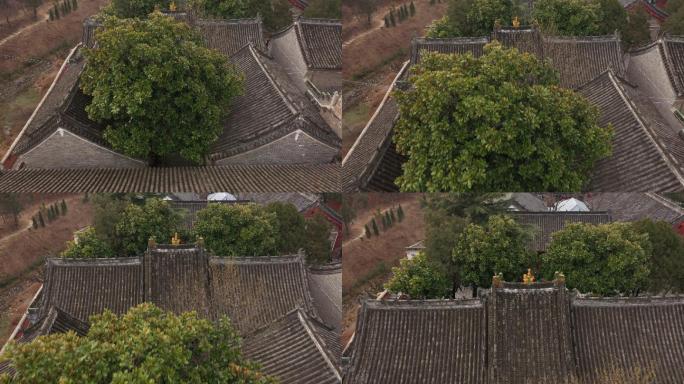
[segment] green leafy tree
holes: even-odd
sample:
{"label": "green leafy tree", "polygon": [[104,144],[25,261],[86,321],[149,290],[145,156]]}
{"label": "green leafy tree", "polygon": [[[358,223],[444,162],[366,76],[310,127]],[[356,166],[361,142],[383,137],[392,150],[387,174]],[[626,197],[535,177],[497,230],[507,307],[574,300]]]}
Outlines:
{"label": "green leafy tree", "polygon": [[310,0],[306,8],[303,13],[303,17],[313,18],[342,19],[341,10],[341,0]]}
{"label": "green leafy tree", "polygon": [[650,272],[648,290],[653,293],[659,293],[669,291],[680,292],[684,292],[684,240],[680,234],[668,222],[645,219],[640,221],[634,222],[633,226],[636,231],[643,234],[647,234],[652,247],[651,257],[649,262]]}
{"label": "green leafy tree", "polygon": [[293,18],[289,2],[286,0],[190,0],[187,5],[196,12],[214,18],[231,19],[250,18],[261,17],[266,29],[273,32],[280,30],[292,23]]}
{"label": "green leafy tree", "polygon": [[401,259],[399,267],[392,267],[392,277],[385,285],[385,289],[393,293],[402,293],[407,294],[414,299],[429,299],[449,297],[450,285],[447,277],[442,269],[432,264],[422,252],[411,259]]}
{"label": "green leafy tree", "polygon": [[164,10],[168,10],[172,0],[112,0],[111,4],[104,10],[104,14],[115,16],[119,18],[138,18],[143,19],[148,17],[155,9]]}
{"label": "green leafy tree", "polygon": [[[117,224],[121,221],[125,210],[131,202],[130,196],[119,194],[95,194],[92,199],[93,211],[93,227],[100,238],[112,248],[117,253],[124,254],[124,246],[116,231]],[[163,239],[156,239],[162,242]]]}
{"label": "green leafy tree", "polygon": [[276,244],[276,251],[281,254],[296,253],[305,246],[305,230],[306,226],[304,217],[298,212],[294,205],[289,203],[277,202],[268,204],[265,208],[267,211],[275,214],[275,225],[277,229]]}
{"label": "green leafy tree", "polygon": [[427,29],[427,37],[439,38],[465,36],[485,36],[490,34],[494,27],[497,21],[503,24],[509,24],[513,17],[513,3],[508,0],[452,0],[449,4],[447,15],[431,24]]}
{"label": "green leafy tree", "polygon": [[596,226],[583,223],[567,224],[563,230],[554,233],[546,252],[542,256],[542,266],[544,278],[551,279],[556,271],[564,272],[566,278],[566,283],[569,288],[577,288],[580,292],[604,295],[633,294],[646,287],[650,273],[649,262],[652,250],[648,235],[640,233],[629,223],[618,222]]}
{"label": "green leafy tree", "polygon": [[625,26],[621,30],[621,36],[624,46],[628,48],[633,47],[641,46],[648,43],[650,41],[649,16],[642,6],[637,8],[629,12],[628,13],[628,20]]}
{"label": "green leafy tree", "polygon": [[199,163],[223,130],[221,122],[227,111],[231,100],[241,92],[242,77],[220,52],[206,48],[199,35],[183,22],[155,13],[148,20],[106,18],[102,29],[97,32],[98,48],[84,50],[88,63],[81,78],[81,86],[85,94],[93,96],[92,103],[85,108],[90,118],[106,125],[104,137],[116,149],[128,155],[156,160],[164,156],[177,153],[185,158]]}
{"label": "green leafy tree", "polygon": [[118,316],[109,311],[91,317],[91,326],[87,335],[81,338],[72,332],[42,336],[29,343],[19,344],[11,343],[2,357],[11,360],[18,373],[14,380],[0,374],[0,383],[26,384],[71,383],[129,383],[133,384],[162,383],[216,383],[259,384],[276,383],[273,379],[259,372],[259,367],[242,356],[239,336],[226,317],[216,323],[200,318],[195,311],[178,315],[164,311],[149,303],[143,303],[129,310],[126,314]]}
{"label": "green leafy tree", "polygon": [[330,261],[331,251],[330,233],[331,229],[331,225],[322,214],[317,213],[312,217],[306,219],[306,239],[304,249],[305,250],[307,263],[316,265],[326,263]]}
{"label": "green leafy tree", "polygon": [[576,92],[560,87],[557,73],[549,63],[540,61],[533,55],[506,48],[496,42],[486,45],[483,57],[475,58],[470,53],[456,56],[426,51],[419,65],[414,66],[410,89],[394,91],[400,112],[394,137],[398,152],[408,156],[402,175],[395,181],[403,191],[538,190],[579,191],[586,183],[596,161],[611,154],[612,127],[599,127],[597,108]]}
{"label": "green leafy tree", "polygon": [[228,205],[224,204],[211,204],[197,213],[197,220],[194,227],[195,234],[204,238],[206,246],[215,254],[219,256],[263,256],[272,255],[277,252],[278,236],[278,221],[275,213],[268,211],[263,207],[253,204]]}
{"label": "green leafy tree", "polygon": [[533,18],[545,32],[564,36],[588,36],[600,34],[602,27],[602,17],[600,5],[597,1],[577,0],[536,0],[534,6],[532,13]]}
{"label": "green leafy tree", "polygon": [[134,256],[141,255],[147,248],[149,239],[153,238],[160,243],[169,243],[171,238],[180,229],[181,215],[172,209],[168,203],[158,198],[149,198],[141,205],[129,203],[121,214],[120,218],[115,227],[115,234],[122,246],[122,253],[128,256]]}
{"label": "green leafy tree", "polygon": [[663,24],[662,26],[662,30],[667,33],[673,35],[684,35],[684,0],[668,0],[667,4],[666,9],[669,13],[669,16]]}
{"label": "green leafy tree", "polygon": [[104,241],[97,236],[95,229],[91,227],[78,234],[77,240],[67,242],[67,248],[59,255],[64,258],[110,258],[115,256],[115,254],[111,247]]}
{"label": "green leafy tree", "polygon": [[[458,267],[462,284],[476,287],[490,287],[492,278],[496,274],[501,273],[506,281],[517,281],[533,262],[533,257],[528,245],[531,238],[531,232],[519,224],[512,218],[504,215],[495,215],[489,217],[485,225],[468,224],[459,237],[453,252],[454,261]],[[476,294],[475,288],[472,295]]]}

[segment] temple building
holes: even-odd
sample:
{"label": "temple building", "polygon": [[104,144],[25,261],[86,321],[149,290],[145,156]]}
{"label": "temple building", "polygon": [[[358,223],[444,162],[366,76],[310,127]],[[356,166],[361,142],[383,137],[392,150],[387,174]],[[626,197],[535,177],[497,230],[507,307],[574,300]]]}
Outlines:
{"label": "temple building", "polygon": [[[341,299],[340,286],[327,285],[318,276],[321,272],[310,272],[304,263],[302,255],[267,257],[211,257],[200,243],[196,245],[158,245],[151,241],[147,251],[140,257],[105,259],[47,259],[44,285],[10,340],[29,342],[40,335],[73,330],[78,334],[86,334],[90,316],[108,309],[121,315],[140,303],[150,302],[165,310],[177,313],[195,311],[202,317],[215,321],[227,315],[243,340],[243,351],[246,357],[261,364],[264,373],[271,375],[283,383],[341,383],[339,364],[340,349],[339,330]],[[11,372],[11,362],[0,363],[0,372]],[[338,292],[338,302],[333,291]]]}
{"label": "temple building", "polygon": [[[333,20],[297,20],[290,29],[296,33],[298,45],[287,46],[265,39],[261,19],[223,20],[194,19],[182,13],[172,13],[173,17],[186,21],[200,32],[207,46],[224,54],[245,78],[243,92],[233,100],[229,112],[223,122],[223,131],[211,146],[202,167],[218,170],[212,181],[223,170],[233,176],[228,179],[238,179],[253,166],[268,166],[285,172],[294,168],[313,177],[337,177],[340,171],[330,170],[330,165],[339,166],[339,150],[341,145],[339,115],[333,114],[341,82],[341,22]],[[80,77],[87,63],[82,51],[84,47],[97,49],[96,32],[101,24],[89,19],[84,24],[82,42],[72,49],[59,70],[52,84],[3,159],[5,170],[51,169],[64,170],[97,169],[123,169],[133,171],[143,168],[162,166],[171,170],[166,172],[183,173],[183,168],[194,165],[172,154],[153,164],[147,159],[129,156],[113,148],[103,136],[105,126],[89,119],[85,108],[93,99],[80,90]],[[294,71],[293,61],[281,53],[293,49],[306,62],[304,74]],[[275,180],[265,180],[269,184],[288,177],[283,173],[275,172]],[[304,188],[269,188],[275,190],[328,191]]]}
{"label": "temple building", "polygon": [[343,191],[398,191],[394,180],[402,174],[401,165],[407,159],[397,152],[392,139],[393,127],[399,117],[398,107],[391,94],[411,75],[411,67],[420,62],[421,52],[430,51],[458,54],[469,52],[476,57],[482,55],[484,45],[494,40],[549,61],[559,74],[561,86],[577,91],[598,107],[600,113],[599,124],[603,126],[613,125],[612,155],[597,162],[588,183],[584,189],[594,191],[614,191],[637,192],[644,191],[667,192],[684,190],[684,116],[681,111],[684,86],[684,39],[676,37],[665,37],[646,47],[626,54],[622,51],[620,36],[572,37],[545,36],[534,28],[496,28],[490,36],[442,39],[416,38],[411,43],[411,56],[399,72],[381,103],[342,162]]}
{"label": "temple building", "polygon": [[354,336],[343,352],[344,380],[356,384],[399,384],[498,383],[515,384],[538,383],[594,383],[605,373],[614,372],[629,377],[639,368],[644,374],[653,373],[656,384],[681,383],[684,379],[684,315],[684,297],[582,298],[566,289],[563,276],[559,274],[553,282],[529,283],[506,283],[495,277],[492,289],[475,299],[447,300],[366,300],[360,308]]}

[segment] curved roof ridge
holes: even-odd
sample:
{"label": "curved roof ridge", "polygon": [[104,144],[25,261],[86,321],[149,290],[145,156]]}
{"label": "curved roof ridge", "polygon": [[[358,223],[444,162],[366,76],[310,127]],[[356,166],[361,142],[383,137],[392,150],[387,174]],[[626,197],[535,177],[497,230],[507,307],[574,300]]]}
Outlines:
{"label": "curved roof ridge", "polygon": [[419,310],[426,308],[433,308],[431,309],[442,308],[449,309],[454,308],[483,306],[484,304],[481,298],[470,298],[466,299],[397,299],[387,300],[367,299],[362,302],[364,308],[383,310],[381,309],[397,308],[397,307],[410,310],[414,309]]}
{"label": "curved roof ridge", "polygon": [[343,20],[339,19],[317,18],[312,18],[301,16],[299,16],[295,21],[295,23],[304,22],[302,23],[324,24],[341,24]]}
{"label": "curved roof ridge", "polygon": [[47,267],[66,265],[98,265],[102,266],[115,265],[132,265],[142,263],[142,258],[138,256],[133,257],[125,257],[103,258],[49,258],[47,260]]}
{"label": "curved roof ridge", "polygon": [[542,34],[543,39],[554,42],[562,42],[569,41],[580,42],[580,43],[584,42],[607,41],[614,41],[619,42],[621,39],[616,34],[608,35],[582,36],[572,36],[550,35],[546,35]]}
{"label": "curved roof ridge", "polygon": [[201,24],[220,24],[218,25],[225,24],[262,24],[262,18],[256,17],[254,18],[241,18],[231,19],[209,18],[205,18],[197,19],[196,23]]}
{"label": "curved roof ridge", "polygon": [[220,264],[245,264],[260,263],[264,264],[291,263],[299,263],[303,264],[303,259],[301,255],[297,254],[288,254],[290,255],[274,256],[211,256],[208,261]]}

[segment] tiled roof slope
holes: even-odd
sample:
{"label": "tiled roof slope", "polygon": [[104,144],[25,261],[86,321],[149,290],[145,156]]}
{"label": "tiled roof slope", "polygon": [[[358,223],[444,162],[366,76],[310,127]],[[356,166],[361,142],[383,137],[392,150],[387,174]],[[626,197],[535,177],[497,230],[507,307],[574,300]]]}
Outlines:
{"label": "tiled roof slope", "polygon": [[34,324],[23,332],[21,337],[16,341],[24,343],[32,341],[39,336],[57,333],[65,333],[69,331],[73,331],[80,336],[85,336],[90,328],[89,324],[74,317],[62,310],[54,306],[49,308],[46,315],[42,317]]}
{"label": "tiled roof slope", "polygon": [[295,192],[285,192],[283,193],[242,193],[238,194],[238,197],[243,200],[247,200],[262,205],[267,205],[271,203],[278,202],[291,203],[299,212],[303,212],[318,202],[319,197],[314,194]]}
{"label": "tiled roof slope", "polygon": [[300,17],[293,25],[300,48],[306,64],[309,69],[342,70],[342,40],[341,36],[342,28],[341,20],[319,19],[306,18]]}
{"label": "tiled roof slope", "polygon": [[25,193],[72,193],[95,192],[158,192],[162,193],[185,192],[209,193],[218,191],[235,192],[277,192],[296,191],[316,193],[327,192],[336,192],[340,190],[340,164],[293,165],[264,164],[262,165],[237,165],[193,167],[158,167],[111,169],[27,169],[0,172],[0,192]]}
{"label": "tiled roof slope", "polygon": [[201,317],[209,317],[209,293],[208,257],[203,249],[192,246],[178,246],[168,247],[158,246],[148,250],[144,256],[145,268],[145,280],[146,300],[155,304],[161,308],[176,313],[191,311],[196,311]]}
{"label": "tiled roof slope", "polygon": [[551,242],[553,233],[563,229],[567,223],[586,223],[595,225],[608,223],[612,221],[610,214],[605,212],[509,212],[508,214],[521,224],[531,226],[534,230],[531,248],[537,251],[544,251]]}
{"label": "tiled roof slope", "polygon": [[360,309],[352,346],[352,352],[349,368],[345,373],[345,382],[357,384],[445,384],[449,383],[478,384],[486,381],[485,364],[486,332],[486,319],[484,307],[479,300],[448,301],[429,300],[425,301],[365,301]]}
{"label": "tiled roof slope", "polygon": [[501,289],[493,289],[487,299],[488,321],[488,365],[489,383],[542,383],[561,382],[574,373],[574,368],[570,330],[570,316],[566,290],[551,286],[542,288],[526,286],[521,284],[505,286]]}
{"label": "tiled roof slope", "polygon": [[582,383],[594,383],[604,369],[621,368],[628,375],[634,368],[653,369],[656,384],[681,383],[684,377],[681,367],[684,363],[684,297],[608,299],[582,299],[573,297],[561,283],[545,282],[527,286],[506,283],[478,299],[439,301],[404,300],[394,301],[366,301],[360,310],[355,334],[349,347],[349,362],[345,369],[345,380],[357,384],[431,383],[448,384],[475,383],[520,384],[536,383],[547,384],[564,382],[574,376]]}
{"label": "tiled roof slope", "polygon": [[684,305],[684,301],[680,298],[632,298],[608,300],[577,299],[572,302],[572,329],[578,370],[581,374],[582,382],[588,384],[596,382],[599,372],[616,368],[631,373],[636,367],[646,371],[652,370],[655,374],[654,384],[675,384],[684,382]]}
{"label": "tiled roof slope", "polygon": [[623,76],[625,72],[620,40],[617,36],[606,36],[602,37],[583,37],[579,38],[569,37],[543,37],[544,57],[550,60],[552,64],[559,72],[562,87],[575,88],[593,79],[607,70],[610,69],[619,76]]}
{"label": "tiled roof slope", "polygon": [[123,314],[130,308],[144,302],[143,279],[143,267],[140,258],[119,258],[117,259],[96,259],[88,260],[66,259],[48,259],[45,275],[45,281],[40,312],[41,317],[46,316],[52,307],[58,307],[80,321],[87,322],[90,316],[108,309],[117,314]]}
{"label": "tiled roof slope", "polygon": [[211,291],[211,314],[214,319],[227,314],[234,326],[242,333],[248,333],[280,318],[298,306],[308,313],[315,314],[315,311],[309,289],[306,269],[300,255],[291,256],[271,257],[211,258],[209,262]]}
{"label": "tiled roof slope", "polygon": [[340,147],[340,141],[337,136],[322,118],[311,102],[291,82],[288,76],[279,70],[278,65],[251,45],[247,45],[231,56],[231,60],[245,75],[244,89],[242,94],[233,101],[230,112],[224,124],[224,131],[216,142],[212,145],[210,158],[216,160],[235,155],[262,146],[299,129],[320,141],[333,147]]}
{"label": "tiled roof slope", "polygon": [[608,211],[614,220],[621,221],[633,221],[646,219],[676,223],[684,220],[684,209],[676,203],[664,197],[654,193],[600,193],[588,195],[584,200],[595,210]]}
{"label": "tiled roof slope", "polygon": [[398,80],[403,77],[410,64],[406,62],[393,81],[380,105],[343,160],[342,165],[342,191],[351,192],[364,189],[384,157],[387,150],[392,145],[391,138],[392,129],[399,113],[397,105],[391,95],[395,88]]}
{"label": "tiled roof slope", "polygon": [[448,38],[414,38],[411,43],[411,55],[410,64],[414,65],[420,62],[420,58],[423,51],[438,52],[447,54],[462,54],[470,52],[477,58],[484,53],[483,47],[491,41],[487,35],[483,37],[470,37]]}
{"label": "tiled roof slope", "polygon": [[318,335],[313,324],[315,320],[309,318],[307,314],[300,310],[294,310],[252,334],[245,337],[243,347],[244,356],[259,362],[263,372],[276,378],[281,382],[304,384],[324,384],[341,383],[341,377],[338,364],[327,346],[326,341]]}
{"label": "tiled roof slope", "polygon": [[679,163],[680,152],[684,153],[681,142],[674,132],[668,133],[671,128],[659,120],[657,112],[650,109],[647,101],[640,100],[638,106],[634,101],[635,90],[627,92],[621,80],[614,75],[611,71],[607,71],[592,81],[582,86],[579,90],[590,102],[598,107],[600,112],[599,125],[604,126],[612,124],[614,131],[611,156],[598,161],[594,169],[591,182],[587,190],[608,192],[625,191],[680,191],[684,185],[681,167]]}
{"label": "tiled roof slope", "polygon": [[216,49],[227,56],[231,56],[246,45],[251,44],[264,52],[266,46],[263,35],[262,22],[258,19],[218,20],[197,20],[195,25],[199,30],[209,48]]}
{"label": "tiled roof slope", "polygon": [[661,54],[674,89],[679,96],[684,96],[684,36],[667,36],[662,39],[661,48]]}
{"label": "tiled roof slope", "polygon": [[500,28],[494,30],[492,34],[492,39],[500,42],[507,47],[514,47],[521,52],[531,53],[539,57],[543,57],[543,39],[540,32],[534,28]]}

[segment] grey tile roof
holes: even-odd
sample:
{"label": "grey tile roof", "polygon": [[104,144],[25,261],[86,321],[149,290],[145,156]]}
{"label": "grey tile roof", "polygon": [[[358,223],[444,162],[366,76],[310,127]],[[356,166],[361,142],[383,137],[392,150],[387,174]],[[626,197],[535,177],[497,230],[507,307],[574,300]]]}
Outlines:
{"label": "grey tile roof", "polygon": [[296,192],[284,192],[280,193],[239,193],[238,198],[242,200],[247,200],[262,205],[267,205],[271,203],[278,202],[288,203],[294,205],[299,212],[303,212],[314,205],[319,201],[319,197],[315,194]]}
{"label": "grey tile roof", "polygon": [[[398,73],[378,108],[365,127],[350,150],[342,161],[342,191],[351,192],[366,188],[389,149],[391,155],[393,145],[391,139],[392,129],[399,113],[397,105],[391,95],[395,88],[398,80],[404,76],[409,67],[408,61]],[[393,175],[388,175],[384,179],[391,179]],[[390,159],[395,157],[390,155]]]}
{"label": "grey tile roof", "polygon": [[485,361],[486,343],[486,316],[484,306],[479,300],[445,301],[365,301],[360,309],[352,344],[349,366],[344,375],[344,381],[356,384],[420,384],[444,384],[449,383],[478,384],[486,381]]}
{"label": "grey tile roof", "polygon": [[684,96],[684,36],[665,36],[660,43],[660,51],[667,70],[667,72],[674,89],[678,96]]}
{"label": "grey tile roof", "polygon": [[54,306],[48,309],[47,313],[34,324],[25,330],[21,336],[17,341],[23,343],[30,342],[40,336],[56,333],[64,333],[71,331],[80,336],[86,335],[89,329],[89,324],[72,316],[68,313]]}
{"label": "grey tile roof", "polygon": [[319,19],[306,18],[300,17],[293,25],[300,48],[306,64],[309,69],[342,70],[342,40],[341,36],[342,28],[341,20]]}
{"label": "grey tile roof", "polygon": [[341,144],[340,139],[323,119],[311,101],[292,83],[287,74],[281,71],[277,63],[258,51],[251,45],[246,45],[231,57],[231,61],[245,74],[244,92],[234,100],[231,106],[231,111],[224,123],[224,131],[210,149],[210,159],[217,160],[232,156],[259,147],[300,129],[315,139],[333,147],[339,148]]}
{"label": "grey tile roof", "polygon": [[540,32],[534,28],[498,28],[493,31],[492,36],[492,40],[497,40],[507,47],[514,47],[521,52],[531,53],[538,57],[543,57],[543,39]]}
{"label": "grey tile roof", "polygon": [[549,59],[554,67],[559,71],[562,87],[575,88],[593,79],[609,69],[619,76],[624,76],[625,70],[619,36],[575,37],[543,37],[543,44],[544,58]]}
{"label": "grey tile roof", "polygon": [[245,337],[243,345],[243,352],[246,358],[260,362],[263,372],[274,377],[281,382],[304,384],[324,384],[341,383],[338,360],[333,354],[326,338],[322,337],[315,324],[316,320],[312,319],[303,311],[296,309],[287,314],[263,328]]}
{"label": "grey tile roof", "polygon": [[623,82],[610,71],[608,71],[583,86],[578,91],[599,108],[600,114],[599,124],[605,126],[612,124],[614,131],[611,157],[599,160],[596,164],[588,190],[609,192],[624,191],[672,191],[681,190],[684,184],[680,159],[684,159],[684,144],[671,127],[660,120],[657,112],[649,101],[639,97],[638,92]]}
{"label": "grey tile roof", "polygon": [[532,227],[534,232],[532,241],[531,248],[537,251],[544,251],[551,242],[553,233],[563,229],[567,223],[577,223],[602,224],[611,222],[612,218],[610,214],[606,212],[509,212],[508,214],[520,223]]}
{"label": "grey tile roof", "polygon": [[145,301],[143,287],[143,266],[140,258],[120,258],[116,259],[48,259],[45,275],[45,280],[40,311],[40,316],[46,316],[52,307],[58,307],[80,321],[88,322],[90,316],[108,309],[117,314],[123,314],[130,308]]}
{"label": "grey tile roof", "polygon": [[542,199],[535,194],[531,193],[512,193],[512,201],[526,211],[531,212],[544,212],[548,211],[548,208]]}
{"label": "grey tile roof", "polygon": [[208,47],[219,51],[229,57],[241,49],[247,44],[251,44],[263,51],[266,47],[263,35],[262,22],[258,19],[218,20],[211,20],[201,19],[196,21],[195,24],[205,41]]}
{"label": "grey tile roof", "polygon": [[154,167],[127,169],[33,169],[11,170],[0,173],[0,192],[27,193],[72,193],[95,192],[158,192],[162,193],[185,192],[211,193],[216,191],[237,192],[277,192],[296,191],[316,193],[327,192],[336,192],[340,190],[340,164],[305,165],[293,165],[237,165],[194,167]]}
{"label": "grey tile roof", "polygon": [[653,193],[599,193],[595,194],[589,194],[584,198],[593,210],[605,211],[610,212],[613,219],[619,221],[633,221],[645,219],[649,219],[657,221],[666,221],[674,224],[684,220],[684,209],[676,203],[660,195]]}
{"label": "grey tile roof", "polygon": [[647,368],[652,365],[656,375],[656,383],[680,383],[684,378],[684,371],[677,369],[684,364],[684,297],[661,298],[581,299],[573,297],[564,287],[548,282],[526,286],[522,284],[505,284],[474,300],[429,301],[366,301],[360,310],[355,334],[348,351],[349,363],[345,370],[345,381],[361,384],[366,383],[501,383],[514,384],[562,382],[574,374],[581,383],[593,383],[600,370],[613,367],[621,368],[629,372],[636,367]]}
{"label": "grey tile roof", "polygon": [[587,384],[597,382],[598,371],[617,368],[629,372],[636,367],[653,370],[656,378],[654,382],[659,384],[684,382],[684,340],[684,300],[680,298],[633,298],[631,299],[577,299],[572,301],[572,329],[578,370],[581,374],[582,382]]}
{"label": "grey tile roof", "polygon": [[211,291],[211,315],[214,319],[226,314],[230,318],[234,326],[242,333],[249,333],[280,318],[296,307],[316,316],[309,288],[306,269],[301,256],[275,257],[211,258],[209,262]]}

